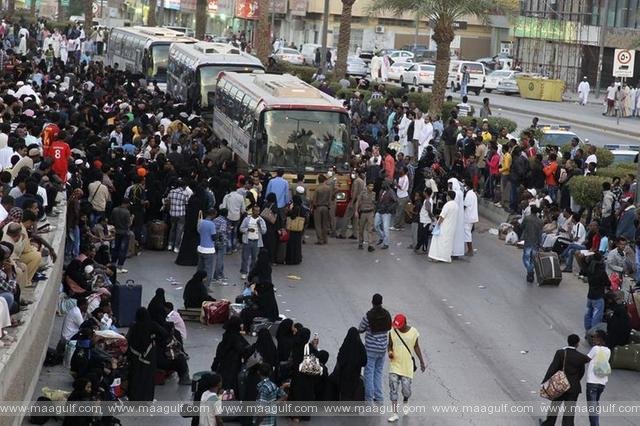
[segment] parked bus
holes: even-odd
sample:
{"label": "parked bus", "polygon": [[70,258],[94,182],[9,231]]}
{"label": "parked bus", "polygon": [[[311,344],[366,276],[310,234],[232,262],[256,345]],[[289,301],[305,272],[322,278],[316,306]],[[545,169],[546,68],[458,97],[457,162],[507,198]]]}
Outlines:
{"label": "parked bus", "polygon": [[159,82],[165,82],[169,52],[169,48],[172,43],[194,43],[198,40],[183,35],[178,32],[164,28],[136,26],[132,27],[118,27],[111,30],[108,41],[105,61],[107,65],[114,66],[118,64],[119,69],[142,74],[149,80],[155,80]]}
{"label": "parked bus", "polygon": [[194,44],[176,43],[170,46],[169,53],[167,80],[167,90],[173,97],[181,102],[192,102],[204,108],[209,107],[208,94],[214,92],[219,71],[251,72],[255,70],[264,70],[264,67],[258,58],[241,51],[237,48],[227,44],[206,42],[198,42]]}
{"label": "parked bus", "polygon": [[280,75],[256,73],[239,73],[222,71],[218,76],[213,114],[213,131],[219,138],[227,140],[234,153],[241,170],[256,168],[271,171],[281,168],[285,169],[287,179],[293,181],[297,173],[304,173],[309,189],[313,190],[319,173],[324,173],[333,166],[338,173],[336,185],[337,215],[343,213],[349,198],[350,172],[349,160],[352,153],[352,143],[350,137],[350,121],[347,111],[339,101],[297,78],[288,74]]}

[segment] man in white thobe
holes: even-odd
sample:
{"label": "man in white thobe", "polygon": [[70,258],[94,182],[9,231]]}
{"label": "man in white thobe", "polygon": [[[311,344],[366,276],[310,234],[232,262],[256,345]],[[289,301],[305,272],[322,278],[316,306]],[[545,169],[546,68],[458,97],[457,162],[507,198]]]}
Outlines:
{"label": "man in white thobe", "polygon": [[582,105],[586,105],[588,100],[588,96],[590,91],[590,86],[586,76],[584,76],[582,81],[579,83],[577,92],[578,92],[579,97],[581,106]]}
{"label": "man in white thobe", "polygon": [[439,228],[439,233],[433,234],[429,248],[428,258],[431,260],[451,263],[451,255],[454,243],[456,230],[458,227],[458,205],[455,199],[457,196],[454,191],[449,191],[447,196],[448,200],[443,207],[438,218],[435,230]]}
{"label": "man in white thobe", "polygon": [[464,240],[466,244],[466,256],[473,256],[474,253],[472,243],[472,233],[474,224],[478,222],[478,205],[477,196],[473,189],[470,181],[467,185],[469,189],[465,194],[464,199]]}
{"label": "man in white thobe", "polygon": [[408,135],[407,131],[412,120],[408,115],[408,113],[405,113],[402,118],[398,126],[398,133],[400,140],[399,140],[401,148],[401,152],[406,155],[413,155],[409,146]]}
{"label": "man in white thobe", "polygon": [[386,82],[388,78],[388,74],[390,66],[390,61],[389,56],[385,54],[382,59],[381,70],[381,78],[383,82]]}
{"label": "man in white thobe", "polygon": [[371,60],[370,68],[371,76],[371,82],[377,82],[380,78],[380,71],[382,64],[382,60],[381,58],[377,56],[373,56]]}
{"label": "man in white thobe", "polygon": [[464,233],[464,195],[459,181],[455,178],[451,178],[448,180],[449,186],[449,190],[454,191],[456,195],[455,200],[458,207],[457,213],[458,217],[456,224],[453,247],[452,248],[452,256],[456,257],[460,256],[464,256],[465,252]]}
{"label": "man in white thobe", "polygon": [[421,158],[429,143],[433,139],[434,131],[432,121],[430,116],[427,116],[424,120],[424,124],[421,130],[418,134],[418,154],[417,158],[418,162]]}

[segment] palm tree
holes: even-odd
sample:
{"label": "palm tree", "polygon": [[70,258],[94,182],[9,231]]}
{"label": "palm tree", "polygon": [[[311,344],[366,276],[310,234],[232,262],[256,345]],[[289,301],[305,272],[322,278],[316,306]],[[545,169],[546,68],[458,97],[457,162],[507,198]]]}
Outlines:
{"label": "palm tree", "polygon": [[431,100],[429,109],[432,114],[440,114],[446,91],[450,58],[450,46],[455,36],[454,21],[467,16],[475,16],[485,21],[490,14],[510,14],[519,11],[519,0],[375,0],[369,9],[373,12],[387,10],[399,15],[410,10],[415,12],[420,16],[429,18],[433,26],[433,40],[437,43],[436,60],[436,67]]}
{"label": "palm tree", "polygon": [[258,9],[259,17],[257,25],[257,32],[253,39],[256,40],[256,54],[262,63],[266,65],[268,61],[271,50],[271,40],[269,16],[270,6],[270,0],[258,0]]}
{"label": "palm tree", "polygon": [[36,0],[31,0],[30,7],[30,12],[31,16],[36,16]]}
{"label": "palm tree", "polygon": [[345,76],[347,69],[347,60],[350,44],[352,13],[352,8],[356,0],[342,0],[342,10],[341,14],[337,52],[335,74],[336,78],[341,79]]}
{"label": "palm tree", "polygon": [[147,26],[151,27],[155,27],[157,24],[157,17],[156,19],[157,11],[157,0],[150,0],[148,1],[147,22]]}
{"label": "palm tree", "polygon": [[[85,37],[90,37],[93,26],[93,0],[84,0],[83,7],[84,5],[84,25]],[[31,0],[34,2],[35,4],[35,0]]]}
{"label": "palm tree", "polygon": [[205,35],[208,17],[208,0],[197,0],[196,5],[196,11],[195,34],[196,38],[203,40]]}

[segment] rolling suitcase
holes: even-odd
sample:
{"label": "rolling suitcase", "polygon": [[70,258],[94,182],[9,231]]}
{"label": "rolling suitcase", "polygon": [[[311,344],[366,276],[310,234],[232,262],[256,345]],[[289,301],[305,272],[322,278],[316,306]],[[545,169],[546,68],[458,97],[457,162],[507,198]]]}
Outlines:
{"label": "rolling suitcase", "polygon": [[141,305],[142,287],[141,285],[136,285],[132,279],[127,280],[125,285],[117,284],[113,286],[112,303],[113,312],[119,327],[128,327],[134,323],[136,312]]}
{"label": "rolling suitcase", "polygon": [[533,258],[538,285],[559,285],[562,279],[562,273],[558,256],[555,252],[540,252]]}
{"label": "rolling suitcase", "polygon": [[162,250],[166,247],[167,241],[168,228],[167,224],[163,221],[158,220],[154,220],[148,224],[147,247],[152,250]]}

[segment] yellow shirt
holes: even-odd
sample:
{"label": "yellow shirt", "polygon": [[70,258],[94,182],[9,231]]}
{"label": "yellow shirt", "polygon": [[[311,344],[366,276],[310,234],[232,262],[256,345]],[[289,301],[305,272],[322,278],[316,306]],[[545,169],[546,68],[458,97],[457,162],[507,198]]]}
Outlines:
{"label": "yellow shirt", "polygon": [[[393,351],[393,357],[390,361],[389,368],[389,372],[402,376],[412,378],[414,374],[413,369],[413,363],[411,357],[413,354],[415,344],[419,336],[419,333],[416,328],[412,327],[404,333],[398,330],[392,329],[390,333]],[[404,342],[411,351],[409,352],[398,336],[399,333]],[[416,358],[416,365],[418,365],[419,360]]]}
{"label": "yellow shirt", "polygon": [[503,154],[502,160],[502,164],[500,168],[500,173],[505,176],[508,176],[510,173],[510,169],[512,161],[512,159],[511,154],[507,152]]}

